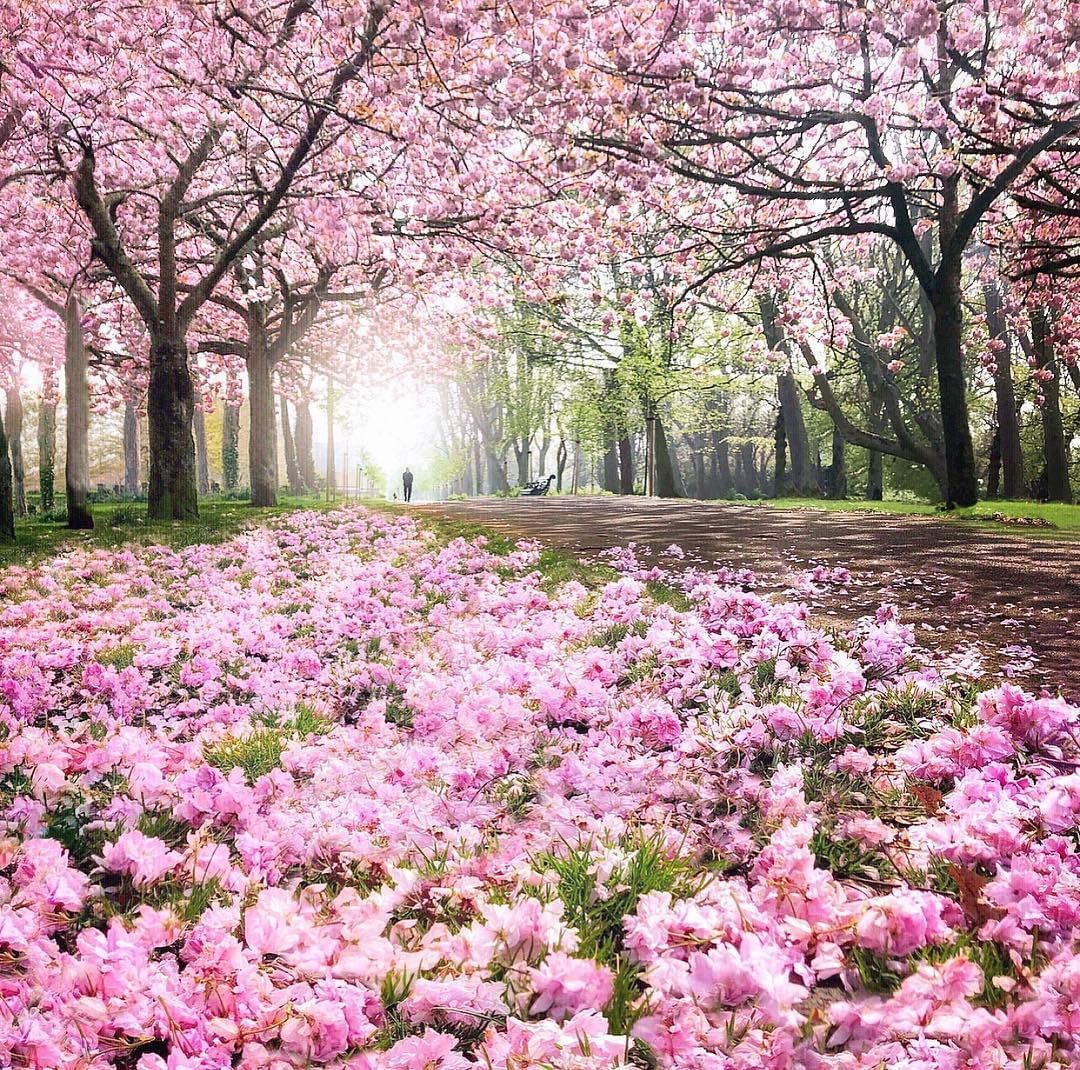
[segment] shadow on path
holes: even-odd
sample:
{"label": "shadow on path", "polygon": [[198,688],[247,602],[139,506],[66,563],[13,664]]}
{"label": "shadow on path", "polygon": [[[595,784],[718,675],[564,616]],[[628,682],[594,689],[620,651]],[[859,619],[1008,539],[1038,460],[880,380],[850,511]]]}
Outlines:
{"label": "shadow on path", "polygon": [[848,568],[854,583],[805,597],[817,616],[847,622],[872,611],[884,601],[897,604],[906,622],[915,624],[921,645],[953,654],[974,673],[1009,671],[1026,687],[1048,686],[1080,699],[1080,544],[971,529],[927,517],[840,512],[636,498],[564,497],[525,499],[480,499],[432,504],[421,508],[574,550],[589,559],[604,549],[636,542],[644,564],[656,563],[655,554],[674,542],[687,551],[687,562],[699,567],[726,566],[755,569],[768,592],[789,590],[794,574],[818,564]]}

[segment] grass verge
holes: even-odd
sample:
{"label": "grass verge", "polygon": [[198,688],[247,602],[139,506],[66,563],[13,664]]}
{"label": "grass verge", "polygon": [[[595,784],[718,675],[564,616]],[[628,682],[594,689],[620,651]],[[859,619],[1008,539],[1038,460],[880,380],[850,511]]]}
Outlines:
{"label": "grass verge", "polygon": [[230,499],[205,499],[200,502],[200,517],[193,521],[150,521],[146,519],[144,504],[112,503],[92,506],[96,527],[89,531],[71,531],[60,521],[31,518],[16,522],[16,543],[0,544],[0,568],[15,564],[29,564],[45,557],[76,549],[115,549],[127,544],[145,545],[162,544],[177,548],[198,543],[222,542],[251,524],[263,521],[299,508],[329,508],[343,502],[329,503],[317,497],[292,498],[284,496],[274,508],[254,508],[249,502]]}
{"label": "grass verge", "polygon": [[[1005,531],[1025,536],[1080,539],[1080,505],[1003,500],[983,501],[974,506],[947,511],[934,504],[902,501],[870,501],[792,498],[780,498],[724,503],[787,509],[813,509],[834,512],[860,513],[869,512],[895,515],[924,516],[998,532]],[[1025,525],[1024,520],[1043,522],[1052,526],[1048,527],[1041,524]]]}

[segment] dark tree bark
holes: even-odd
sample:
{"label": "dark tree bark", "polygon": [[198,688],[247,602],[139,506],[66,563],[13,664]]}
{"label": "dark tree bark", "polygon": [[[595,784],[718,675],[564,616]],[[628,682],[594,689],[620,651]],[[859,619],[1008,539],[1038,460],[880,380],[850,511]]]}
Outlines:
{"label": "dark tree bark", "polygon": [[567,463],[568,455],[568,449],[565,440],[560,437],[556,452],[556,491],[560,493],[563,491],[564,475]]}
{"label": "dark tree bark", "polygon": [[845,441],[841,430],[834,425],[831,440],[831,463],[824,471],[823,489],[826,496],[831,499],[842,499],[847,497],[848,492]]}
{"label": "dark tree bark", "polygon": [[7,438],[2,419],[0,417],[0,541],[7,542],[14,542],[16,538],[14,512],[12,475]]}
{"label": "dark tree bark", "polygon": [[198,489],[193,429],[194,391],[189,368],[186,344],[175,336],[159,335],[153,339],[147,407],[150,453],[148,516],[152,519],[194,520],[198,518]]}
{"label": "dark tree bark", "polygon": [[[879,450],[871,448],[867,450],[868,462],[868,469],[865,499],[872,501],[883,501],[884,479],[883,453]],[[884,421],[883,406],[881,402],[872,400],[869,417],[871,435],[880,436],[882,432],[882,426]]]}
{"label": "dark tree bark", "polygon": [[137,411],[133,402],[127,401],[125,405],[123,431],[124,475],[124,486],[125,494],[133,497],[138,495],[140,479],[139,470],[139,433]]}
{"label": "dark tree bark", "polygon": [[787,483],[785,489],[801,496],[814,496],[819,492],[810,455],[809,442],[801,404],[798,384],[790,370],[778,375],[777,388],[783,421],[789,459]]}
{"label": "dark tree bark", "polygon": [[516,440],[511,444],[515,455],[517,470],[517,481],[519,486],[524,486],[529,480],[529,471],[528,473],[530,455],[529,442],[520,443]]}
{"label": "dark tree bark", "polygon": [[787,452],[786,429],[782,411],[777,411],[774,422],[774,465],[773,488],[772,497],[777,498],[783,497],[787,481],[786,469],[787,465]]}
{"label": "dark tree bark", "polygon": [[991,440],[988,462],[987,479],[987,497],[991,499],[999,498],[1000,494],[1001,462],[1001,435],[1000,428],[995,428]]}
{"label": "dark tree bark", "polygon": [[282,395],[280,400],[282,431],[288,483],[291,495],[298,496],[304,492],[303,483],[300,473],[296,448],[291,428],[287,397]]}
{"label": "dark tree bark", "polygon": [[38,443],[39,471],[39,488],[41,508],[42,513],[48,513],[54,508],[55,500],[56,415],[56,403],[42,400],[39,409],[37,437]]}
{"label": "dark tree bark", "polygon": [[[1022,497],[1024,493],[1023,456],[1011,363],[1011,350],[1012,340],[1006,323],[1001,295],[997,284],[989,283],[984,287],[987,321],[990,339],[998,343],[995,353],[995,391],[999,455],[1004,497],[1011,499]],[[988,489],[990,496],[997,497],[997,488],[992,492]]]}
{"label": "dark tree bark", "polygon": [[74,293],[68,300],[65,310],[65,364],[66,440],[65,473],[67,527],[75,529],[92,529],[95,524],[88,505],[89,483],[89,455],[88,438],[89,416],[89,391],[87,379],[87,356],[83,336],[81,304]]}
{"label": "dark tree bark", "polygon": [[295,445],[299,475],[305,491],[310,494],[316,490],[318,482],[313,456],[313,425],[309,403],[305,398],[297,406],[295,422]]}
{"label": "dark tree bark", "polygon": [[[781,497],[789,493],[799,496],[814,496],[819,490],[813,469],[807,432],[797,383],[790,368],[777,375],[777,395],[783,427],[783,440],[787,450],[783,454],[780,448],[780,429],[777,430],[777,451],[774,484],[775,496]],[[759,308],[766,340],[770,348],[791,355],[783,329],[776,322],[777,313],[775,301],[771,295],[762,295],[759,299]]]}
{"label": "dark tree bark", "polygon": [[222,462],[223,482],[225,491],[234,492],[239,486],[239,453],[240,407],[236,405],[226,404],[223,417]]}
{"label": "dark tree bark", "polygon": [[271,363],[262,311],[256,304],[249,310],[248,337],[246,361],[249,389],[249,473],[252,505],[258,507],[271,507],[277,505],[276,454],[276,424]]}
{"label": "dark tree bark", "polygon": [[934,319],[935,354],[948,491],[946,506],[972,506],[978,502],[978,482],[967,402],[967,384],[963,361],[962,340],[963,311],[962,302],[962,263],[960,254],[952,251],[953,237],[957,228],[957,206],[955,180],[946,180],[946,190],[942,212],[940,234],[942,260],[936,275],[936,283],[930,295]]}
{"label": "dark tree bark", "polygon": [[655,458],[654,467],[656,482],[655,495],[662,498],[685,498],[685,491],[671,452],[668,443],[661,418],[657,416],[654,420],[654,438]]}
{"label": "dark tree bark", "polygon": [[538,462],[536,474],[536,478],[543,479],[549,474],[547,470],[547,459],[552,440],[549,432],[545,429],[540,444],[538,455]]}
{"label": "dark tree bark", "polygon": [[506,493],[509,489],[509,482],[507,476],[505,464],[505,453],[501,457],[494,444],[488,443],[485,447],[485,452],[489,493]]}
{"label": "dark tree bark", "polygon": [[23,408],[20,394],[17,385],[7,389],[6,404],[6,431],[8,439],[12,469],[13,491],[13,507],[16,518],[25,518],[27,513],[25,486],[25,467],[22,446]]}
{"label": "dark tree bark", "polygon": [[210,491],[210,482],[209,461],[207,449],[205,427],[205,416],[202,408],[196,405],[193,415],[193,427],[196,450],[198,490],[200,495],[208,495]]}
{"label": "dark tree bark", "polygon": [[756,466],[754,458],[754,445],[749,442],[744,442],[739,445],[736,454],[736,465],[734,485],[738,492],[748,496],[756,493],[758,489],[758,479]]}
{"label": "dark tree bark", "polygon": [[1068,503],[1072,501],[1068,464],[1068,456],[1060,403],[1060,381],[1054,346],[1044,309],[1037,309],[1031,313],[1032,345],[1039,368],[1051,374],[1042,382],[1043,403],[1042,408],[1043,449],[1046,481],[1045,494],[1047,500]]}

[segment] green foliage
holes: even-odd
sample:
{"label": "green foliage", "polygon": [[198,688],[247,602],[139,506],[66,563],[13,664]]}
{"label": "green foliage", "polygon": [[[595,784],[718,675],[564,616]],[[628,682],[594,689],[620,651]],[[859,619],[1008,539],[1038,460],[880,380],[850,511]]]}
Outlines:
{"label": "green foliage", "polygon": [[645,586],[649,596],[655,603],[668,605],[679,612],[687,612],[691,605],[689,597],[679,589],[658,581],[648,581]]}
{"label": "green foliage", "polygon": [[623,942],[623,917],[634,912],[641,896],[654,891],[670,892],[676,897],[688,897],[699,891],[708,877],[689,859],[671,853],[661,833],[646,837],[624,837],[617,846],[625,854],[625,861],[614,869],[605,882],[602,896],[596,876],[597,857],[591,842],[567,847],[565,854],[544,853],[535,860],[538,869],[553,871],[557,876],[557,889],[568,921],[579,934],[578,954],[606,965],[614,972],[614,992],[605,1011],[615,1033],[628,1033],[637,1019],[646,1011],[643,1001],[639,967],[628,960]]}
{"label": "green foliage", "polygon": [[275,769],[280,768],[281,758],[287,742],[283,732],[278,727],[257,728],[245,736],[230,736],[204,749],[204,756],[207,763],[227,774],[234,768],[241,768],[248,783],[253,784],[261,777]]}
{"label": "green foliage", "polygon": [[129,643],[124,643],[112,648],[100,651],[96,659],[99,664],[121,670],[132,665],[135,654],[135,646]]}
{"label": "green foliage", "polygon": [[411,731],[413,727],[414,712],[405,700],[404,693],[394,685],[389,685],[386,690],[386,710],[384,715],[386,722],[406,731]]}
{"label": "green foliage", "polygon": [[618,846],[626,854],[626,860],[605,882],[607,897],[600,898],[596,875],[597,858],[592,844],[587,843],[568,848],[564,854],[545,853],[536,860],[538,868],[554,871],[558,879],[558,894],[564,905],[567,919],[577,930],[580,937],[579,954],[614,965],[622,946],[622,920],[625,915],[633,913],[641,896],[653,891],[667,891],[678,897],[691,895],[701,887],[702,878],[691,860],[670,852],[661,834],[645,838],[623,839]]}
{"label": "green foliage", "polygon": [[119,505],[112,510],[107,522],[111,528],[119,528],[142,523],[145,519],[140,509],[133,505]]}
{"label": "green foliage", "polygon": [[247,735],[225,737],[217,742],[204,748],[204,758],[208,764],[226,773],[235,768],[241,769],[248,783],[253,784],[261,777],[281,766],[281,759],[290,739],[325,732],[332,724],[305,704],[299,704],[293,720],[282,724],[273,723],[274,719],[260,727],[254,727]]}
{"label": "green foliage", "polygon": [[371,1040],[371,1046],[377,1051],[386,1051],[414,1031],[401,1015],[400,1005],[409,995],[415,976],[404,971],[392,970],[386,974],[380,987],[380,999],[384,1013],[383,1024]]}
{"label": "green foliage", "polygon": [[518,772],[505,775],[497,781],[493,794],[496,800],[501,803],[512,818],[519,819],[529,811],[538,797],[538,787],[534,778],[527,773]]}

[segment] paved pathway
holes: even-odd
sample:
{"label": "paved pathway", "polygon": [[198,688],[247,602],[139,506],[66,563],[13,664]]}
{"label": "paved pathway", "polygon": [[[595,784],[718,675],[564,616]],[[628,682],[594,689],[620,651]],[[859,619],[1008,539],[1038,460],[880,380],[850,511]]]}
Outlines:
{"label": "paved pathway", "polygon": [[870,513],[847,513],[635,498],[475,499],[419,507],[571,549],[590,559],[606,548],[637,542],[643,562],[655,563],[655,554],[674,542],[688,552],[687,561],[699,567],[723,565],[754,568],[768,590],[790,593],[795,576],[812,565],[844,566],[852,572],[853,584],[802,594],[820,616],[847,622],[886,602],[898,604],[905,620],[916,624],[922,645],[955,654],[977,672],[980,664],[988,673],[1006,669],[1027,686],[1046,685],[1080,701],[1080,543],[972,529],[930,518]]}

